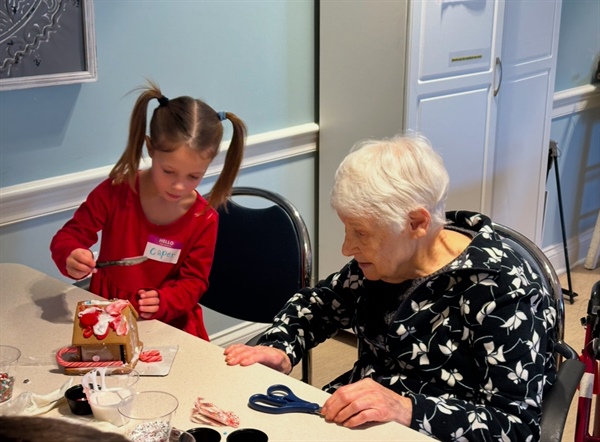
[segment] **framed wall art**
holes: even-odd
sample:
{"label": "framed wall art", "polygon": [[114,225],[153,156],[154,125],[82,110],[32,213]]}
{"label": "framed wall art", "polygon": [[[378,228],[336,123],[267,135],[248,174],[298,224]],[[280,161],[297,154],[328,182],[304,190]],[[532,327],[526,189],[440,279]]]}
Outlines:
{"label": "framed wall art", "polygon": [[95,81],[97,77],[95,37],[93,13],[93,0],[5,0],[0,3],[0,90],[7,90]]}

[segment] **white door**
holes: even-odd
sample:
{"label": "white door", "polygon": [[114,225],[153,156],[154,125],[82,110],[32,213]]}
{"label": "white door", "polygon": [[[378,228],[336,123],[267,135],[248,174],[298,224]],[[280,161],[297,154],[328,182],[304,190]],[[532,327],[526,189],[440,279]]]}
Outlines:
{"label": "white door", "polygon": [[493,202],[491,214],[495,221],[508,225],[525,235],[538,244],[542,242],[542,234],[546,171],[549,146],[552,107],[560,22],[561,0],[540,0],[536,1],[508,0],[505,9],[505,29],[502,47],[502,82],[499,93],[499,111],[496,133]]}
{"label": "white door", "polygon": [[500,54],[499,50],[503,27],[503,3],[490,0],[466,1],[434,1],[412,1],[410,17],[406,119],[406,128],[424,134],[442,155],[451,178],[451,187],[448,202],[448,209],[465,209],[489,213],[491,205],[494,133],[497,103],[494,91],[499,79],[495,77],[496,61]]}

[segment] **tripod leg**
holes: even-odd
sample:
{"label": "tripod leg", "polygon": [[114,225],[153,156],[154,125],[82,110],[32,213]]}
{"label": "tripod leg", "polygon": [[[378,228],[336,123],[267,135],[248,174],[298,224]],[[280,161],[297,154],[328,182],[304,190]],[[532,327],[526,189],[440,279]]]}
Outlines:
{"label": "tripod leg", "polygon": [[574,298],[577,294],[572,291],[571,275],[566,236],[561,191],[556,148],[556,144],[555,146],[551,146],[551,153],[554,165],[558,199],[561,228],[563,242],[563,246],[567,276],[568,288],[566,291],[569,297],[570,303],[573,304]]}

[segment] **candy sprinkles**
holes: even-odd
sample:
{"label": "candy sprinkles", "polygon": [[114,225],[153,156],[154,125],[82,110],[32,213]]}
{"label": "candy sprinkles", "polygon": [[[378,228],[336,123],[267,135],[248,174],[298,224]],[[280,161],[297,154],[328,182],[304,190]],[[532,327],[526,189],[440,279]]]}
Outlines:
{"label": "candy sprinkles", "polygon": [[129,435],[129,439],[133,442],[168,442],[171,428],[167,422],[155,421],[148,421],[138,425],[133,429]]}
{"label": "candy sprinkles", "polygon": [[13,390],[14,384],[14,376],[9,376],[9,374],[2,372],[0,375],[0,403],[4,402],[11,398]]}

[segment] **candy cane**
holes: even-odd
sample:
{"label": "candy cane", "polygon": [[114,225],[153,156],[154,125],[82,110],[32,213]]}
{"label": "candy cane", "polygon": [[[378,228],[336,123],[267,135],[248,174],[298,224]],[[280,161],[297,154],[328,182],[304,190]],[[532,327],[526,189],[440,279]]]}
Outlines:
{"label": "candy cane", "polygon": [[143,351],[139,356],[139,360],[142,362],[159,362],[163,360],[159,350],[151,350],[147,351]]}
{"label": "candy cane", "polygon": [[232,412],[222,410],[213,404],[205,400],[202,397],[198,397],[194,405],[192,413],[192,421],[202,422],[200,416],[206,417],[224,425],[227,425],[236,428],[240,426],[239,417]]}
{"label": "candy cane", "polygon": [[57,352],[56,357],[58,364],[64,367],[69,368],[87,368],[115,366],[120,366],[124,365],[122,361],[85,362],[79,361],[66,361],[63,359],[63,355],[72,355],[78,353],[78,347],[63,347]]}

